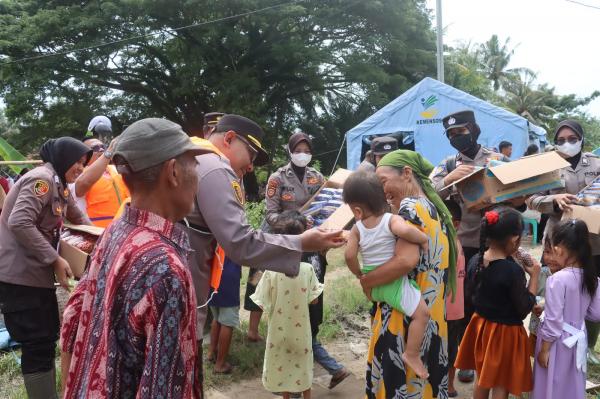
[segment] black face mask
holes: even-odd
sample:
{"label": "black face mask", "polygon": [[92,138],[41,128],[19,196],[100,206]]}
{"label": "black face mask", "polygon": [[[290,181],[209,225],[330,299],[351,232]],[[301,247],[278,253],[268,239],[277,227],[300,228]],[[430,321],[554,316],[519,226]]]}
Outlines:
{"label": "black face mask", "polygon": [[472,158],[475,156],[478,150],[478,146],[476,141],[472,134],[461,134],[450,138],[450,145],[460,152]]}

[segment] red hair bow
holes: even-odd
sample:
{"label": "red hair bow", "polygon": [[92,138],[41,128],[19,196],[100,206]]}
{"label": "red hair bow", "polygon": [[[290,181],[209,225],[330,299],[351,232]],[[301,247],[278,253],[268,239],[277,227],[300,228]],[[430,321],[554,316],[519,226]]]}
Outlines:
{"label": "red hair bow", "polygon": [[485,217],[488,225],[492,225],[496,224],[499,220],[499,216],[498,212],[494,211],[489,211],[485,213]]}

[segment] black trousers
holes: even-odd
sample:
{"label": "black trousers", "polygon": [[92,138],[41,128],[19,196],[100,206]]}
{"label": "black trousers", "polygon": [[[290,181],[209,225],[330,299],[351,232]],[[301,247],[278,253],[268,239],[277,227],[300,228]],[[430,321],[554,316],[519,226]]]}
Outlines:
{"label": "black trousers", "polygon": [[54,366],[56,341],[59,336],[59,314],[56,293],[54,288],[43,288],[18,285],[0,282],[0,309],[4,315],[6,327],[12,339],[21,344],[22,355],[21,360],[21,369],[23,374],[51,371]]}

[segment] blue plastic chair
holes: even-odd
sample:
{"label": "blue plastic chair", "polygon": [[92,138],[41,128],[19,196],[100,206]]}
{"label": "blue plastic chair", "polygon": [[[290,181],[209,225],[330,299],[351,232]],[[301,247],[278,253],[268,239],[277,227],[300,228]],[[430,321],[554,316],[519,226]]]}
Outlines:
{"label": "blue plastic chair", "polygon": [[538,242],[537,237],[538,239],[538,223],[537,219],[529,218],[523,218],[524,227],[528,230],[530,230],[526,227],[531,224],[533,238],[532,236],[532,244],[536,245]]}

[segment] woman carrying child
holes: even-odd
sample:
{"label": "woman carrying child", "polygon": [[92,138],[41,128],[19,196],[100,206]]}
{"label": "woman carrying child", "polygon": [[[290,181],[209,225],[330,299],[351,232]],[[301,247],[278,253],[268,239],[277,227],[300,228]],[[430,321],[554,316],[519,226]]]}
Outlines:
{"label": "woman carrying child", "polygon": [[411,368],[407,368],[401,358],[411,318],[384,302],[378,303],[372,327],[372,333],[368,355],[368,364],[366,380],[366,398],[406,397],[427,398],[447,397],[448,380],[447,325],[445,319],[445,292],[446,280],[452,294],[456,286],[456,240],[451,216],[440,197],[436,194],[428,177],[434,167],[419,154],[409,150],[398,150],[386,155],[380,162],[376,171],[388,200],[405,220],[421,229],[428,237],[428,250],[422,254],[419,245],[398,238],[394,258],[361,277],[362,288],[369,292],[372,288],[393,282],[405,274],[418,285],[422,298],[429,308],[430,318],[426,326],[420,354],[429,375],[425,380],[419,378]]}
{"label": "woman carrying child", "polygon": [[[429,238],[416,227],[408,223],[400,216],[386,212],[388,206],[383,188],[375,173],[358,171],[352,174],[346,181],[343,188],[343,200],[351,207],[356,223],[350,233],[345,253],[346,262],[349,268],[358,278],[384,264],[394,256],[396,239],[400,238],[412,243],[418,244],[426,251]],[[405,350],[401,357],[406,366],[414,370],[418,377],[425,379],[429,376],[420,356],[420,351],[426,327],[429,320],[429,311],[415,282],[405,275],[390,283],[372,288],[370,301],[384,302],[412,319],[408,330]],[[359,252],[363,262],[362,270],[359,264],[358,257]]]}
{"label": "woman carrying child", "polygon": [[[289,399],[294,393],[302,393],[305,399],[310,398],[313,375],[313,358],[311,328],[309,316],[309,304],[317,300],[324,287],[319,281],[311,264],[301,262],[298,277],[288,277],[281,273],[265,271],[251,298],[268,316],[268,329],[262,379],[263,385],[268,391],[283,393],[284,399]],[[272,226],[273,233],[299,235],[307,229],[307,219],[297,211],[284,211]]]}
{"label": "woman carrying child", "polygon": [[[471,318],[460,345],[455,367],[459,369],[476,369],[477,379],[474,394],[475,399],[488,399],[491,390],[493,399],[507,399],[509,394],[517,396],[532,390],[532,373],[528,347],[528,337],[522,322],[535,306],[540,267],[538,263],[524,262],[522,268],[513,257],[519,249],[523,227],[522,215],[512,208],[499,207],[485,213],[481,223],[480,252],[469,261],[469,285],[474,284],[472,301],[475,312]],[[531,276],[527,287],[524,269]]]}
{"label": "woman carrying child", "polygon": [[553,259],[560,269],[547,279],[546,285],[544,317],[537,336],[533,399],[585,399],[587,336],[584,320],[600,321],[600,295],[589,237],[588,229],[585,223],[579,220],[566,220],[561,222],[554,228],[551,240],[554,252]]}

